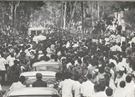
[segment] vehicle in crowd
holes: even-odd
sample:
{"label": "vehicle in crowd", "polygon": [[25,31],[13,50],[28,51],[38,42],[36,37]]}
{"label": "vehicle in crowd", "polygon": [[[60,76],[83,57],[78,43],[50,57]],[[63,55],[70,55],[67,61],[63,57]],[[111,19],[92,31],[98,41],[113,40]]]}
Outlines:
{"label": "vehicle in crowd", "polygon": [[29,87],[31,87],[33,82],[37,81],[36,80],[36,75],[37,73],[41,73],[43,77],[42,76],[42,80],[46,82],[48,86],[49,87],[53,87],[53,83],[55,82],[55,76],[56,72],[59,72],[60,63],[58,62],[51,62],[47,61],[49,62],[43,61],[39,62],[35,62],[32,66],[32,70],[30,71],[24,72],[19,75],[21,76],[25,76],[26,80],[26,85]]}
{"label": "vehicle in crowd", "polygon": [[59,72],[59,68],[61,65],[61,63],[59,62],[46,61],[42,61],[40,62],[35,62],[32,66],[32,71],[52,71]]}
{"label": "vehicle in crowd", "polygon": [[20,76],[24,76],[26,79],[25,83],[27,87],[32,87],[32,83],[36,81],[37,79],[36,80],[36,75],[37,73],[41,73],[42,75],[42,80],[46,82],[48,86],[46,87],[53,87],[53,85],[55,81],[55,76],[56,72],[50,71],[30,71],[28,72],[24,72],[20,74]]}
{"label": "vehicle in crowd", "polygon": [[58,94],[57,90],[53,88],[49,88],[35,87],[25,87],[27,88],[22,88],[9,91],[6,93],[5,94],[3,97],[56,97],[53,95],[57,95],[57,97],[59,97]]}
{"label": "vehicle in crowd", "polygon": [[38,35],[39,33],[43,33],[47,30],[43,27],[31,27],[33,28],[29,28],[28,31],[28,35]]}

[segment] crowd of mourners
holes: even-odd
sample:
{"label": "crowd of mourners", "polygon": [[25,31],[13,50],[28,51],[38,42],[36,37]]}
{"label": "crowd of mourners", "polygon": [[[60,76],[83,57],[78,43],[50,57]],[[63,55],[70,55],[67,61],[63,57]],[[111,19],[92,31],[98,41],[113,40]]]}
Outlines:
{"label": "crowd of mourners", "polygon": [[62,97],[134,97],[135,91],[135,71],[134,73],[135,67],[135,36],[129,37],[126,36],[122,33],[112,31],[108,31],[108,35],[106,34],[100,38],[96,38],[84,39],[78,38],[78,40],[73,40],[75,39],[68,40],[65,38],[57,40],[48,36],[46,40],[38,41],[38,43],[32,42],[32,38],[28,38],[27,42],[23,43],[7,43],[3,44],[0,48],[0,70],[1,82],[2,86],[6,82],[11,84],[21,79],[19,77],[21,72],[30,71],[33,63],[43,61],[41,60],[48,61],[55,61],[62,62],[58,73],[56,73],[56,81],[53,86],[58,90]]}

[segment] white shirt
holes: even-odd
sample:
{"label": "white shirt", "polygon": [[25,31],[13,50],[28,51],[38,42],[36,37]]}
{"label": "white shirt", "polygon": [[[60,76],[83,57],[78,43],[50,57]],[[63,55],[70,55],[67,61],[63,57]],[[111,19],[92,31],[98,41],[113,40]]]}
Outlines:
{"label": "white shirt", "polygon": [[112,80],[115,80],[115,73],[113,69],[110,69],[111,77]]}
{"label": "white shirt", "polygon": [[2,90],[2,87],[0,83],[0,90]]}
{"label": "white shirt", "polygon": [[113,89],[114,92],[116,88],[114,81],[115,80],[110,79],[109,86],[112,90]]}
{"label": "white shirt", "polygon": [[122,48],[120,46],[116,45],[117,49],[115,50],[118,51],[122,52]]}
{"label": "white shirt", "polygon": [[122,36],[118,35],[116,37],[116,43],[120,43],[121,41],[121,37]]}
{"label": "white shirt", "polygon": [[65,66],[68,68],[73,65],[70,63],[69,63]]}
{"label": "white shirt", "polygon": [[66,45],[66,48],[69,48],[70,46],[70,42],[68,41]]}
{"label": "white shirt", "polygon": [[50,48],[48,47],[46,50],[48,54],[52,54],[52,52]]}
{"label": "white shirt", "polygon": [[116,71],[123,70],[124,70],[124,68],[123,64],[124,66],[123,62],[119,62],[117,66],[116,67]]}
{"label": "white shirt", "polygon": [[90,96],[94,94],[94,85],[91,81],[87,80],[87,81],[82,83],[81,88],[81,93],[82,95],[88,97],[92,97]]}
{"label": "white shirt", "polygon": [[126,75],[127,74],[122,74],[124,75],[120,78],[116,78],[115,83],[117,83],[117,88],[120,87],[120,83],[121,81],[125,81]]}
{"label": "white shirt", "polygon": [[132,80],[130,83],[126,83],[125,90],[127,91],[126,95],[128,95],[125,97],[134,97],[135,89],[135,84]]}
{"label": "white shirt", "polygon": [[13,90],[22,88],[26,87],[26,86],[22,84],[22,83],[18,81],[19,82],[15,82],[10,86],[9,90]]}
{"label": "white shirt", "polygon": [[135,37],[133,37],[131,41],[135,43]]}
{"label": "white shirt", "polygon": [[9,55],[6,60],[7,61],[7,65],[8,63],[10,67],[14,65],[14,63],[15,57],[11,57],[11,55]]}
{"label": "white shirt", "polygon": [[60,82],[59,87],[61,90],[62,88],[62,97],[73,97],[72,93],[74,81],[70,79],[65,79],[64,81]]}
{"label": "white shirt", "polygon": [[109,38],[105,38],[105,45],[109,44],[110,42],[109,43]]}
{"label": "white shirt", "polygon": [[92,95],[94,96],[91,97],[107,97],[106,93],[103,91],[102,92],[98,92]]}
{"label": "white shirt", "polygon": [[115,66],[117,66],[117,64],[116,60],[112,59],[109,59],[109,63],[112,63],[110,62],[114,63]]}
{"label": "white shirt", "polygon": [[73,97],[80,97],[80,95],[81,83],[79,81],[75,81],[73,85],[74,94],[75,96]]}
{"label": "white shirt", "polygon": [[110,34],[109,41],[111,42],[115,42],[116,40],[115,41],[116,37],[113,33],[111,36]]}
{"label": "white shirt", "polygon": [[0,58],[0,71],[6,71],[5,64],[6,64],[6,60],[4,58]]}
{"label": "white shirt", "polygon": [[55,45],[53,44],[51,44],[50,49],[53,51],[55,51]]}
{"label": "white shirt", "polygon": [[122,50],[120,46],[116,45],[113,46],[109,49],[112,51],[118,51],[122,52]]}
{"label": "white shirt", "polygon": [[117,88],[114,93],[113,97],[126,97],[126,90],[123,88]]}
{"label": "white shirt", "polygon": [[121,38],[121,43],[126,41],[126,39],[123,35]]}

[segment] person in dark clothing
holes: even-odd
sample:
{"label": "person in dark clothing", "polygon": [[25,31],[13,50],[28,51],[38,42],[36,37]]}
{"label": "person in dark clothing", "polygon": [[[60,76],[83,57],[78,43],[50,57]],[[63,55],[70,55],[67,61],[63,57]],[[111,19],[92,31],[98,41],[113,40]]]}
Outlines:
{"label": "person in dark clothing", "polygon": [[16,82],[20,79],[19,78],[21,72],[21,68],[19,64],[19,62],[20,61],[16,60],[15,59],[14,64],[11,68],[10,73],[10,80],[11,84],[14,82]]}
{"label": "person in dark clothing", "polygon": [[32,84],[32,87],[47,87],[47,83],[46,82],[42,80],[42,74],[41,73],[37,73],[36,76],[37,80]]}

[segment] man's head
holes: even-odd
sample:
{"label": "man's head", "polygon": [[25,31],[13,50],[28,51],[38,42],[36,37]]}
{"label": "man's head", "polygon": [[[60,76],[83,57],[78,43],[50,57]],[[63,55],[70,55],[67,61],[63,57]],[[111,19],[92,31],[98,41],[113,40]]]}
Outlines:
{"label": "man's head", "polygon": [[42,74],[41,73],[37,73],[36,76],[37,80],[41,80],[42,78]]}
{"label": "man's head", "polygon": [[100,91],[104,91],[105,89],[105,85],[100,84],[99,87]]}
{"label": "man's head", "polygon": [[120,87],[123,88],[124,88],[126,84],[125,81],[121,81],[120,83]]}
{"label": "man's head", "polygon": [[23,76],[22,75],[19,79],[19,81],[23,84],[25,81],[25,77]]}
{"label": "man's head", "polygon": [[104,73],[104,67],[102,65],[99,69],[99,73]]}
{"label": "man's head", "polygon": [[91,80],[92,76],[91,74],[87,74],[87,79]]}
{"label": "man's head", "polygon": [[133,80],[132,79],[131,76],[126,76],[126,82],[129,83]]}
{"label": "man's head", "polygon": [[119,71],[117,75],[118,78],[121,78],[123,76],[124,72],[123,71]]}
{"label": "man's head", "polygon": [[116,42],[113,42],[112,44],[113,46],[116,45]]}
{"label": "man's head", "polygon": [[107,88],[106,91],[105,91],[107,96],[112,96],[113,94],[113,90],[111,88]]}
{"label": "man's head", "polygon": [[10,53],[11,57],[14,57],[14,53]]}
{"label": "man's head", "polygon": [[75,81],[79,81],[80,77],[79,75],[75,75],[74,78]]}
{"label": "man's head", "polygon": [[16,65],[20,63],[19,62],[18,60],[14,60],[14,64]]}
{"label": "man's head", "polygon": [[69,72],[65,72],[64,74],[64,78],[67,79],[71,78],[72,74]]}
{"label": "man's head", "polygon": [[99,84],[95,84],[94,87],[95,92],[99,92],[100,91],[99,86]]}
{"label": "man's head", "polygon": [[121,43],[119,41],[118,46],[121,46]]}
{"label": "man's head", "polygon": [[62,78],[62,74],[59,72],[58,72],[55,74],[56,80],[60,80]]}

